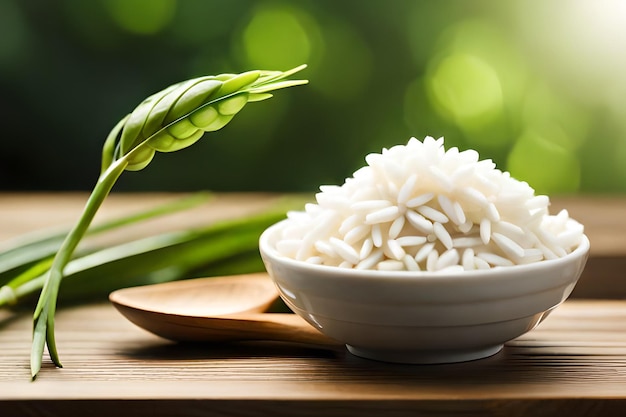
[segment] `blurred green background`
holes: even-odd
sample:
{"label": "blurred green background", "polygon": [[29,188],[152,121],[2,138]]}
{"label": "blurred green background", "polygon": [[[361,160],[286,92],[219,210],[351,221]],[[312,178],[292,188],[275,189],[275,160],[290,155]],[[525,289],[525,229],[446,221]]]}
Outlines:
{"label": "blurred green background", "polygon": [[273,100],[248,106],[224,130],[208,135],[191,148],[172,154],[159,154],[146,170],[123,175],[115,190],[314,191],[320,184],[338,184],[364,163],[365,154],[405,142],[411,137],[445,136],[447,147],[473,148],[541,193],[622,193],[626,191],[626,4],[624,0],[516,0],[512,1],[324,0],[257,1],[247,0],[0,0],[0,106],[2,125],[0,160],[0,190],[89,190],[98,175],[100,147],[112,126],[147,96],[175,82],[192,77],[252,69],[285,70],[306,62],[310,67],[300,75],[310,80],[310,85],[279,92]]}

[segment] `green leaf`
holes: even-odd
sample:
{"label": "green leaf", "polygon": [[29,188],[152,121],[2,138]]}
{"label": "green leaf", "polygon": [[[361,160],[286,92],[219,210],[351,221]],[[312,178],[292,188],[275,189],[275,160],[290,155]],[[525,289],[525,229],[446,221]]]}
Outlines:
{"label": "green leaf", "polygon": [[[39,231],[12,239],[4,242],[0,251],[0,285],[5,284],[34,265],[54,255],[69,231],[64,228],[60,230],[53,230]],[[93,236],[139,222],[189,209],[209,201],[213,194],[206,192],[200,192],[146,210],[133,213],[95,225],[89,228],[86,235]]]}
{"label": "green leaf", "polygon": [[[267,227],[284,218],[287,211],[302,206],[300,199],[291,199],[279,203],[260,213],[216,222],[189,230],[174,231],[123,243],[102,249],[76,258],[69,262],[64,271],[63,288],[58,301],[73,302],[104,298],[110,292],[118,288],[196,277],[200,275],[207,276],[261,271],[263,267],[258,250],[258,238]],[[43,274],[49,266],[51,259],[47,259],[29,269],[3,288],[12,292],[5,296],[19,302],[43,287],[45,278]],[[246,263],[235,264],[236,259]]]}

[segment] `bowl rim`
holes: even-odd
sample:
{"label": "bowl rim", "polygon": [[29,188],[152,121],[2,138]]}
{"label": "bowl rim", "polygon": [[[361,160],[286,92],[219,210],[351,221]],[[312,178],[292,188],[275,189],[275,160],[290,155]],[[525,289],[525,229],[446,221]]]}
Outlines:
{"label": "bowl rim", "polygon": [[590,249],[590,239],[583,233],[579,245],[571,252],[560,258],[539,261],[527,264],[509,266],[495,267],[489,269],[466,271],[449,271],[445,272],[435,271],[386,271],[346,268],[309,263],[291,258],[280,254],[270,242],[274,234],[289,221],[284,219],[268,227],[261,235],[259,239],[259,249],[262,257],[266,257],[295,269],[319,273],[320,277],[331,275],[335,277],[340,276],[344,278],[357,278],[363,280],[375,280],[380,278],[406,280],[422,282],[436,281],[440,283],[444,281],[452,282],[461,280],[466,281],[470,278],[479,279],[487,279],[491,278],[501,280],[506,278],[517,279],[517,275],[543,271],[554,268],[558,268],[576,260],[587,257]]}

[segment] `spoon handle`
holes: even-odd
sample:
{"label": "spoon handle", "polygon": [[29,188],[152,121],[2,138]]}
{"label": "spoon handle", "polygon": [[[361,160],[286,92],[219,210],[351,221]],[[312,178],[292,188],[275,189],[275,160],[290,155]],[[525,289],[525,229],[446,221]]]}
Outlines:
{"label": "spoon handle", "polygon": [[130,307],[113,301],[114,306],[130,321],[140,327],[158,336],[175,341],[200,342],[225,342],[253,340],[293,342],[326,346],[341,346],[341,343],[324,335],[303,319],[294,314],[282,313],[258,313],[229,315],[216,317],[186,316],[167,314]]}
{"label": "spoon handle", "polygon": [[341,343],[323,334],[302,318],[295,314],[273,313],[260,313],[256,314],[239,314],[232,316],[232,324],[236,326],[231,329],[231,324],[228,316],[223,317],[223,320],[214,322],[214,326],[223,326],[223,330],[236,330],[231,333],[232,340],[263,340],[280,341],[328,346],[340,346]]}

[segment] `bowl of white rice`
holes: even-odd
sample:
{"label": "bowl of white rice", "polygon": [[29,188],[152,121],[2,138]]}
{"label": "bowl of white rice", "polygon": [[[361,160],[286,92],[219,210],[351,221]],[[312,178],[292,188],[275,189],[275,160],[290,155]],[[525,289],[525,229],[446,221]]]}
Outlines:
{"label": "bowl of white rice", "polygon": [[286,219],[268,228],[260,238],[260,251],[268,272],[276,284],[282,298],[291,309],[325,334],[345,344],[351,353],[364,358],[401,363],[447,363],[479,359],[498,353],[505,343],[531,330],[570,295],[585,266],[590,246],[582,225],[570,217],[566,210],[551,215],[549,197],[537,194],[529,185],[498,169],[491,160],[481,160],[474,150],[445,149],[443,140],[427,137],[422,141],[412,138],[408,143],[365,156],[366,164],[341,185],[320,187],[315,203],[306,204],[302,211],[289,212]]}

